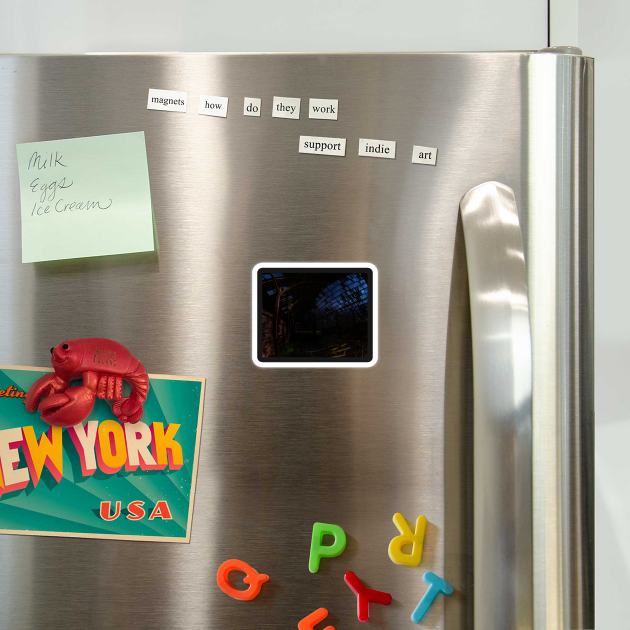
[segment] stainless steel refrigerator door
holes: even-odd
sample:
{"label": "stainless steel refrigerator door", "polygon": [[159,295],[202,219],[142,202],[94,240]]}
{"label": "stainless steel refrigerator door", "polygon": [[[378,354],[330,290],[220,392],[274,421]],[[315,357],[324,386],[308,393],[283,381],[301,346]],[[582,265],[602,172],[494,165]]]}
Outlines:
{"label": "stainless steel refrigerator door", "polygon": [[[558,285],[576,309],[588,299],[590,266],[576,258],[589,243],[589,180],[580,178],[568,237],[562,203],[550,209],[567,241],[548,242],[532,217],[552,174],[539,174],[544,122],[534,117],[532,95],[545,89],[535,71],[542,71],[558,96],[568,81],[579,97],[573,111],[581,132],[571,164],[589,163],[591,60],[570,55],[490,54],[350,55],[259,55],[3,56],[0,65],[0,363],[46,365],[48,348],[63,338],[105,335],[126,344],[152,373],[203,375],[208,381],[191,544],[186,545],[0,536],[0,625],[12,628],[290,628],[320,605],[330,609],[329,622],[339,629],[356,625],[356,600],[342,579],[350,569],[371,586],[394,594],[391,607],[372,606],[370,623],[376,628],[402,628],[425,591],[422,573],[429,569],[454,584],[455,595],[436,600],[422,627],[464,628],[473,626],[472,351],[465,256],[458,220],[460,198],[481,181],[499,180],[515,191],[527,255],[561,261]],[[158,253],[21,265],[19,199],[15,143],[145,130],[158,246]],[[251,362],[251,269],[267,260],[371,262],[379,269],[379,362],[370,369],[262,370]],[[588,423],[588,321],[574,319],[566,344],[581,343],[579,361],[567,364],[561,355],[547,356],[537,370],[536,326],[532,326],[535,424],[536,377],[551,365],[568,366],[573,398],[583,404],[564,417],[565,427]],[[228,598],[216,587],[217,566],[230,557],[242,558],[272,578],[255,601],[246,604]],[[428,520],[422,566],[416,570],[393,565],[386,546],[397,532],[391,520],[396,511],[411,520],[424,513]],[[311,575],[307,567],[311,529],[314,521],[337,523],[349,534],[346,553]],[[348,139],[346,158],[298,155],[299,135],[344,137]],[[188,114],[147,111],[146,100],[149,87],[189,91]],[[358,137],[397,140],[396,160],[367,159],[356,155]],[[196,114],[199,94],[228,95],[231,105],[226,120]],[[308,97],[339,99],[339,120],[310,120],[305,112]],[[300,121],[271,118],[273,95],[302,97]],[[413,144],[439,147],[436,167],[411,164]],[[244,96],[262,98],[261,118],[241,116]],[[539,283],[531,305],[545,316]],[[556,120],[557,100],[544,104],[539,106]],[[566,270],[573,270],[574,287],[566,286]],[[552,134],[547,142],[555,147],[563,138]],[[561,388],[568,375],[553,372]]]}
{"label": "stainless steel refrigerator door", "polygon": [[463,197],[460,207],[465,241],[470,293],[473,354],[474,406],[474,624],[476,628],[496,629],[533,627],[532,445],[532,348],[526,267],[520,221],[513,191],[499,182],[486,182],[474,188]]}

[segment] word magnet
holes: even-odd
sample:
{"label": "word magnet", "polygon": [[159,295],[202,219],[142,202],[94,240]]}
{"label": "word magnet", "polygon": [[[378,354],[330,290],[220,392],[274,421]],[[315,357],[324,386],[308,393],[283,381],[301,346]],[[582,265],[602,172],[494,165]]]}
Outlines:
{"label": "word magnet", "polygon": [[412,155],[412,163],[416,164],[420,164],[435,165],[437,157],[437,148],[420,146],[414,145]]}
{"label": "word magnet", "polygon": [[389,605],[392,600],[392,596],[388,593],[367,588],[353,572],[348,572],[343,576],[346,583],[357,597],[357,613],[359,621],[366,622],[369,620],[369,602],[385,605]]}
{"label": "word magnet", "polygon": [[[411,529],[402,514],[396,513],[393,518],[394,523],[400,532],[400,535],[394,538],[390,543],[388,550],[389,557],[395,564],[413,567],[416,567],[420,565],[422,557],[423,544],[427,520],[425,516],[419,516],[416,523],[415,534]],[[412,552],[409,554],[403,552],[404,545],[412,545]]]}
{"label": "word magnet", "polygon": [[295,98],[274,96],[272,106],[272,117],[277,118],[300,119],[300,110],[301,98]]}
{"label": "word magnet", "polygon": [[252,97],[245,97],[243,107],[243,115],[248,116],[261,117],[261,99]]}
{"label": "word magnet", "polygon": [[[235,599],[243,601],[250,601],[257,597],[261,590],[263,583],[269,581],[269,576],[264,574],[260,574],[253,568],[245,562],[236,559],[232,559],[224,562],[219,568],[217,574],[217,583],[223,592]],[[240,571],[246,574],[243,582],[251,586],[246,590],[238,590],[231,586],[228,576],[231,571]]]}
{"label": "word magnet", "polygon": [[[313,528],[309,562],[309,571],[314,574],[319,570],[319,566],[321,558],[329,558],[336,557],[342,554],[346,546],[346,536],[344,530],[340,527],[334,524],[314,523]],[[334,537],[333,545],[323,546],[323,538],[326,534]]]}
{"label": "word magnet", "polygon": [[309,98],[309,118],[314,119],[324,119],[337,120],[338,114],[338,99],[321,99]]}
{"label": "word magnet", "polygon": [[186,92],[158,89],[149,89],[147,105],[147,109],[154,110],[159,110],[177,112],[186,112],[188,93]]}
{"label": "word magnet", "polygon": [[371,139],[362,139],[359,140],[358,155],[362,157],[370,157],[391,159],[395,159],[396,153],[396,141],[392,141]]}
{"label": "word magnet", "polygon": [[340,138],[318,137],[304,136],[300,136],[299,145],[299,153],[343,156],[345,156],[346,148],[346,138]]}
{"label": "word magnet", "polygon": [[205,95],[200,95],[198,114],[217,117],[227,117],[228,111],[228,97]]}

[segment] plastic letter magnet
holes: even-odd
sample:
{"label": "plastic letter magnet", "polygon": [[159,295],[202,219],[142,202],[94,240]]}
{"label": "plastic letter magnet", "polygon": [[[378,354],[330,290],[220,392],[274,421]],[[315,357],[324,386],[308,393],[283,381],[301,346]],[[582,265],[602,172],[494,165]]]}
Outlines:
{"label": "plastic letter magnet", "polygon": [[[328,615],[328,611],[324,608],[320,608],[303,619],[298,623],[298,630],[314,630],[314,626],[318,623],[325,619]],[[323,630],[335,630],[334,626],[328,626]]]}
{"label": "plastic letter magnet", "polygon": [[426,572],[423,576],[423,581],[430,586],[411,616],[411,620],[415,623],[420,623],[438,594],[442,593],[446,596],[450,596],[454,591],[454,587],[449,583],[431,572]]}
{"label": "plastic letter magnet", "polygon": [[[346,536],[344,530],[337,525],[320,523],[314,523],[313,527],[311,547],[309,561],[309,571],[314,574],[318,571],[321,558],[325,557],[329,558],[336,557],[342,554],[346,546]],[[335,538],[333,544],[325,547],[322,543],[324,535],[331,535]]]}
{"label": "plastic letter magnet", "polygon": [[[390,559],[396,564],[401,565],[416,567],[421,563],[424,537],[426,528],[427,520],[425,516],[419,516],[416,523],[415,534],[410,528],[402,514],[396,513],[393,518],[393,522],[401,533],[393,539],[390,543],[388,551]],[[401,551],[405,545],[412,545],[412,552],[408,554]]]}
{"label": "plastic letter magnet", "polygon": [[389,606],[392,600],[392,596],[388,593],[367,588],[353,572],[347,572],[344,577],[346,583],[357,597],[357,613],[359,621],[363,623],[369,621],[369,603],[371,602]]}
{"label": "plastic letter magnet", "polygon": [[[257,597],[260,592],[263,583],[268,581],[269,577],[264,574],[260,574],[248,564],[235,558],[224,562],[219,568],[217,574],[217,582],[222,591],[234,599],[245,601],[250,601]],[[243,572],[247,575],[242,581],[251,586],[246,590],[238,590],[231,586],[229,582],[228,576],[231,571],[239,571]]]}

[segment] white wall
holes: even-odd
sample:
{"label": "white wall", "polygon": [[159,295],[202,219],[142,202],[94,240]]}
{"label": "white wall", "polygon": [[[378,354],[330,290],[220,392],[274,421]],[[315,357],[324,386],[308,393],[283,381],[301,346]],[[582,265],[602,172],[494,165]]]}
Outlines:
{"label": "white wall", "polygon": [[536,49],[547,46],[547,0],[294,0],[0,0],[0,51],[7,52],[201,51],[291,51],[302,52]]}
{"label": "white wall", "polygon": [[623,188],[628,179],[630,169],[627,148],[630,144],[630,48],[627,42],[630,34],[630,2],[626,0],[579,0],[578,41],[584,53],[595,57],[595,377],[596,443],[596,627],[601,629],[630,627],[630,620],[630,472],[630,284],[627,278],[630,228],[630,211],[628,197]]}

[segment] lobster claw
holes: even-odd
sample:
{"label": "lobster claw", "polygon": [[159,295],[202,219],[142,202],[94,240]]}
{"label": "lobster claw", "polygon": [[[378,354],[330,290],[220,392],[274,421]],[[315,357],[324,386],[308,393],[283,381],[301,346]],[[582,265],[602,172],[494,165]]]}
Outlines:
{"label": "lobster claw", "polygon": [[135,424],[143,417],[143,406],[141,402],[131,397],[114,401],[112,408],[113,413],[115,414],[121,423],[126,423]]}
{"label": "lobster claw", "polygon": [[69,388],[64,393],[57,393],[50,395],[41,402],[38,409],[41,414],[41,419],[52,426],[67,427],[76,425],[82,422],[88,417],[94,405],[95,399],[95,392],[82,385]]}
{"label": "lobster claw", "polygon": [[55,373],[50,373],[39,378],[29,389],[25,400],[26,409],[30,412],[35,411],[42,398],[64,389],[69,385]]}

